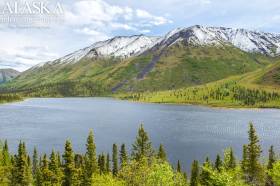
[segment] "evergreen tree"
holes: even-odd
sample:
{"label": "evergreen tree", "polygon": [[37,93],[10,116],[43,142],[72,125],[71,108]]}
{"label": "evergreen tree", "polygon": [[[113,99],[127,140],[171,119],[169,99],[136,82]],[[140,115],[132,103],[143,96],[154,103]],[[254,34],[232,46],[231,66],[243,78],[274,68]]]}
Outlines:
{"label": "evergreen tree", "polygon": [[25,143],[21,142],[20,141],[18,149],[18,153],[15,157],[14,168],[13,166],[12,177],[12,185],[16,186],[17,185],[23,186],[27,186],[31,184],[32,182],[32,177],[30,168],[28,165],[28,158],[26,150]]}
{"label": "evergreen tree", "polygon": [[102,152],[102,154],[98,156],[98,164],[100,172],[100,175],[106,173],[106,161],[105,163],[106,159],[105,161],[105,156]]}
{"label": "evergreen tree", "polygon": [[241,168],[243,172],[245,177],[247,176],[245,175],[247,171],[248,165],[248,160],[247,149],[247,145],[243,145],[242,158],[241,164]]}
{"label": "evergreen tree", "polygon": [[50,156],[49,169],[51,172],[51,181],[52,185],[61,185],[62,176],[62,172],[60,168],[59,161],[58,163],[57,157],[58,157],[54,150],[52,150],[52,152]]}
{"label": "evergreen tree", "polygon": [[109,173],[111,172],[110,167],[110,155],[111,154],[107,153],[106,162],[106,172]]}
{"label": "evergreen tree", "polygon": [[153,150],[152,145],[150,141],[149,137],[147,133],[144,129],[142,123],[138,131],[138,136],[137,134],[136,140],[132,147],[132,158],[136,160],[140,160],[143,157],[151,158],[153,155]]}
{"label": "evergreen tree", "polygon": [[226,170],[233,169],[236,167],[236,159],[234,155],[233,150],[232,148],[229,148],[225,150],[224,153],[224,167]]}
{"label": "evergreen tree", "polygon": [[203,186],[207,186],[211,184],[209,184],[210,176],[210,172],[212,168],[212,166],[209,158],[208,156],[203,164],[202,170],[200,176],[200,182]]}
{"label": "evergreen tree", "polygon": [[[275,154],[273,146],[271,146],[269,150],[269,158],[267,166],[267,170],[270,171],[273,169],[273,165],[276,161]],[[266,181],[265,186],[274,186],[276,185],[273,181],[271,176],[269,175],[266,176]]]}
{"label": "evergreen tree", "polygon": [[118,149],[116,144],[113,144],[113,150],[112,157],[113,165],[112,172],[114,176],[117,176],[118,172]]}
{"label": "evergreen tree", "polygon": [[157,157],[162,160],[165,161],[167,161],[167,156],[164,148],[162,144],[160,144],[158,153]]}
{"label": "evergreen tree", "polygon": [[49,170],[48,163],[47,155],[45,153],[42,160],[41,173],[41,184],[44,185],[51,185],[51,171]]}
{"label": "evergreen tree", "polygon": [[34,180],[34,184],[35,186],[39,186],[42,185],[42,181],[41,172],[39,164],[38,153],[36,147],[34,147],[32,159],[32,172]]}
{"label": "evergreen tree", "polygon": [[121,168],[123,168],[128,162],[128,157],[126,149],[125,144],[123,144],[121,145],[120,156],[120,160]]}
{"label": "evergreen tree", "polygon": [[176,168],[177,172],[181,173],[181,165],[179,159],[177,162],[177,170]]}
{"label": "evergreen tree", "polygon": [[63,186],[69,186],[74,185],[75,181],[76,183],[75,176],[75,169],[74,158],[74,154],[72,148],[71,142],[68,140],[67,140],[65,145],[65,149],[63,157],[64,161],[64,175]]}
{"label": "evergreen tree", "polygon": [[194,160],[192,164],[191,171],[190,186],[198,186],[199,184],[199,164],[197,160]]}
{"label": "evergreen tree", "polygon": [[32,166],[32,170],[33,176],[35,176],[39,166],[38,162],[39,164],[38,159],[38,155],[36,147],[34,147],[33,154]]}
{"label": "evergreen tree", "polygon": [[87,139],[87,144],[86,146],[87,150],[85,156],[85,166],[83,171],[84,177],[83,184],[86,186],[90,186],[92,181],[92,177],[93,173],[99,172],[98,171],[98,169],[96,157],[96,146],[94,140],[94,135],[92,130],[91,129]]}
{"label": "evergreen tree", "polygon": [[5,140],[4,145],[2,151],[2,165],[5,166],[9,166],[11,163],[9,151],[7,140]]}
{"label": "evergreen tree", "polygon": [[254,127],[252,123],[250,123],[249,126],[249,132],[248,130],[249,138],[249,143],[247,146],[247,170],[246,172],[248,176],[248,182],[253,184],[257,182],[261,177],[261,166],[259,162],[259,160],[261,153],[261,148],[259,144],[259,140]]}
{"label": "evergreen tree", "polygon": [[219,171],[220,172],[222,168],[223,163],[221,159],[219,154],[218,154],[215,161],[215,169]]}

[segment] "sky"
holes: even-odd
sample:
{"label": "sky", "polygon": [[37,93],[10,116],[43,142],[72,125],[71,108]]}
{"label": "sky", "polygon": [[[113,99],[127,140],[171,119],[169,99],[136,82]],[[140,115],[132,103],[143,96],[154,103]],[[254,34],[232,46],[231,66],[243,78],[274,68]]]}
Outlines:
{"label": "sky", "polygon": [[[6,4],[0,4],[0,68],[13,68],[20,71],[23,71],[39,63],[54,60],[77,50],[88,46],[98,41],[121,35],[122,36],[143,34],[157,36],[161,36],[173,29],[180,27],[187,27],[195,25],[214,26],[221,26],[235,28],[243,28],[268,32],[280,33],[280,0],[175,0],[74,0],[59,0],[63,12],[58,15],[59,21],[54,21],[46,25],[15,26],[1,20],[1,16],[12,13],[4,9]],[[49,5],[49,9],[53,10],[58,1],[54,0],[17,0],[29,3],[36,1],[41,2],[43,1]],[[7,4],[16,0],[5,0]],[[43,11],[42,15],[49,17]]]}

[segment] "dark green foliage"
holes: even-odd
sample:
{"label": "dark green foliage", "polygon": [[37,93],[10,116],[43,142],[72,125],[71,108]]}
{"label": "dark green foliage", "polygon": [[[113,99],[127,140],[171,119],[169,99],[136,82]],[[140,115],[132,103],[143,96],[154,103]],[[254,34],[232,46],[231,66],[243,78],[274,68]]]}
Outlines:
{"label": "dark green foliage", "polygon": [[111,172],[110,165],[110,155],[111,154],[107,153],[106,162],[106,171],[107,173]]}
{"label": "dark green foliage", "polygon": [[206,159],[204,163],[203,164],[202,170],[200,176],[200,183],[205,186],[209,186],[207,185],[211,186],[209,185],[210,175],[210,171],[212,168],[212,167],[209,157],[206,157]]}
{"label": "dark green foliage", "polygon": [[220,172],[222,168],[223,164],[223,163],[219,154],[218,154],[215,161],[215,169],[219,171]]}
{"label": "dark green foliage", "polygon": [[[276,161],[276,159],[274,149],[272,145],[269,150],[269,158],[267,166],[267,170],[269,171],[273,169],[273,165]],[[271,176],[267,175],[266,174],[266,179],[265,186],[274,186],[276,185],[273,181]]]}
{"label": "dark green foliage", "polygon": [[52,152],[50,156],[49,169],[51,172],[51,182],[53,185],[57,184],[61,184],[62,176],[61,166],[56,154],[54,150],[52,150]]}
{"label": "dark green foliage", "polygon": [[123,144],[121,145],[120,154],[120,163],[122,169],[128,162],[128,155],[126,149],[125,144]]}
{"label": "dark green foliage", "polygon": [[98,163],[100,174],[101,176],[101,174],[105,174],[106,172],[106,159],[104,154],[102,152],[102,154],[98,156]]}
{"label": "dark green foliage", "polygon": [[197,160],[194,160],[192,164],[191,171],[190,186],[198,186],[199,184],[199,173],[200,175],[199,170],[199,164]]}
{"label": "dark green foliage", "polygon": [[86,186],[90,186],[92,181],[92,175],[97,172],[98,172],[98,169],[96,157],[96,146],[94,140],[94,135],[92,130],[91,130],[88,136],[87,140],[86,149],[87,149],[84,160],[85,161],[84,174],[84,179],[83,184]]}
{"label": "dark green foliage", "polygon": [[157,155],[159,159],[164,160],[162,161],[167,161],[167,156],[163,145],[161,144],[160,144],[158,152],[158,155]]}
{"label": "dark green foliage", "polygon": [[74,153],[72,149],[71,141],[67,140],[65,146],[65,150],[63,155],[64,163],[63,168],[64,166],[64,173],[63,186],[70,186],[74,184],[76,182],[75,177],[76,170],[75,170]]}
{"label": "dark green foliage", "polygon": [[17,101],[21,101],[22,99],[22,97],[20,95],[11,93],[7,94],[6,93],[2,94],[0,92],[0,103],[4,103]]}
{"label": "dark green foliage", "polygon": [[180,173],[181,173],[181,165],[179,159],[177,162],[177,167],[176,171]]}
{"label": "dark green foliage", "polygon": [[17,185],[26,186],[30,185],[32,182],[31,168],[29,167],[28,162],[28,156],[26,150],[25,143],[20,141],[18,149],[18,154],[16,155],[15,156],[14,164],[12,172],[13,172],[12,177],[12,181],[11,179],[12,185],[17,186]]}
{"label": "dark green foliage", "polygon": [[136,138],[136,140],[132,147],[132,155],[133,159],[138,160],[139,160],[143,157],[146,157],[151,158],[153,155],[153,151],[152,144],[147,133],[144,129],[143,125],[141,124],[140,128],[138,130],[138,134]]}
{"label": "dark green foliage", "polygon": [[8,166],[11,164],[11,160],[10,158],[12,157],[10,157],[8,145],[7,140],[5,140],[3,148],[2,153],[3,158],[2,163],[3,166]]}
{"label": "dark green foliage", "polygon": [[229,148],[225,150],[224,153],[224,168],[227,170],[234,169],[236,166],[236,159],[234,155],[233,149],[231,148]]}
{"label": "dark green foliage", "polygon": [[[185,172],[182,171],[180,161],[178,160],[176,169],[173,169],[167,160],[162,161],[162,154],[166,155],[162,145],[161,152],[152,156],[148,153],[143,153],[138,160],[134,157],[129,161],[130,157],[126,153],[125,144],[122,145],[119,153],[121,165],[121,169],[118,169],[118,149],[116,144],[113,144],[112,169],[112,175],[110,171],[110,154],[98,154],[97,168],[100,174],[96,171],[88,178],[89,182],[85,182],[86,170],[85,162],[89,162],[88,158],[90,154],[96,153],[75,154],[72,148],[71,142],[67,140],[65,146],[65,151],[63,155],[63,164],[61,162],[59,153],[53,150],[49,157],[45,154],[39,158],[36,148],[34,148],[33,157],[31,161],[24,145],[21,141],[18,147],[18,152],[14,157],[9,155],[7,142],[5,142],[1,149],[2,154],[0,157],[0,185],[7,186],[9,185],[14,186],[58,186],[62,185],[67,186],[102,185],[114,185],[118,186],[131,185],[139,186],[140,185],[172,185],[185,186],[189,184],[191,186],[246,186],[246,181],[249,185],[260,186],[275,186],[279,183],[279,160],[278,162],[272,145],[269,151],[269,160],[267,164],[263,164],[259,163],[260,155],[261,152],[257,135],[255,130],[252,124],[250,124],[249,131],[249,143],[243,147],[243,160],[240,162],[236,161],[232,148],[229,148],[224,151],[224,161],[218,154],[213,167],[209,158],[207,157],[201,168],[196,160],[192,163],[190,180],[188,180]],[[136,149],[142,149],[139,147],[151,147],[147,135],[142,126],[135,140],[144,139],[145,143],[135,143],[142,144]],[[88,149],[95,149],[93,134],[90,133],[87,147],[93,147]],[[145,150],[136,152],[147,152]]]}
{"label": "dark green foliage", "polygon": [[259,140],[254,127],[252,123],[249,124],[249,129],[248,133],[249,137],[249,142],[244,150],[243,155],[245,154],[243,161],[244,161],[242,165],[244,173],[248,183],[254,184],[259,181],[262,177],[261,173],[262,171],[261,169],[261,165],[259,161],[261,154],[261,148],[259,144]]}
{"label": "dark green foliage", "polygon": [[117,176],[118,172],[118,149],[116,144],[113,144],[113,148],[112,157],[113,165],[112,172],[114,176]]}

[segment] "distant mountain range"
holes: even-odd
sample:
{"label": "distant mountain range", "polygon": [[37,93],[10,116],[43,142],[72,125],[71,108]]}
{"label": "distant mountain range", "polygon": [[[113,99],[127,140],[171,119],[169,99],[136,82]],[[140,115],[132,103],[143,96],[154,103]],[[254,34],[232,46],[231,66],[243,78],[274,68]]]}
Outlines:
{"label": "distant mountain range", "polygon": [[18,75],[21,73],[13,69],[0,69],[0,84],[3,83],[7,82],[18,76]]}
{"label": "distant mountain range", "polygon": [[207,83],[228,77],[228,76],[241,74],[261,68],[278,60],[280,53],[280,34],[267,33],[242,29],[236,29],[220,27],[206,27],[198,25],[186,28],[179,28],[171,31],[164,36],[160,37],[154,37],[141,35],[133,36],[120,36],[104,41],[97,42],[90,46],[72,53],[57,60],[39,64],[24,72],[12,81],[4,85],[5,88],[26,92],[33,95],[74,96],[111,94],[112,92],[133,91],[148,91],[167,90]]}

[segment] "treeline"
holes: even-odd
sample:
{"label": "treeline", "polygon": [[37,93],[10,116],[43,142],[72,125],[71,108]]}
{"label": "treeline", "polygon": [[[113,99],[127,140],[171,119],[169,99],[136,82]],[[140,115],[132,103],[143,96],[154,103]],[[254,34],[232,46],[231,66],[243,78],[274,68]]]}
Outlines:
{"label": "treeline", "polygon": [[279,106],[280,102],[280,94],[277,92],[273,92],[269,91],[250,88],[247,88],[238,84],[236,81],[228,81],[230,82],[219,83],[201,86],[193,87],[182,89],[174,90],[159,92],[153,92],[135,93],[122,95],[119,97],[136,101],[167,103],[171,102],[178,103],[190,103],[213,104],[222,105],[245,106],[257,106],[262,107],[269,106]]}
{"label": "treeline", "polygon": [[132,146],[131,153],[128,153],[125,144],[121,144],[120,149],[117,144],[113,144],[112,149],[112,153],[106,153],[96,154],[96,148],[93,132],[90,131],[86,144],[86,150],[85,154],[78,154],[74,152],[70,141],[66,140],[64,153],[62,154],[53,150],[50,155],[43,154],[40,156],[35,147],[32,157],[27,152],[25,142],[19,142],[18,151],[15,155],[10,154],[7,141],[1,146],[0,161],[0,185],[15,186],[87,186],[123,186],[127,185],[136,186],[246,186],[250,185],[267,186],[275,186],[280,184],[280,161],[276,157],[273,146],[270,146],[268,163],[263,163],[260,161],[261,157],[261,148],[255,128],[250,123],[248,132],[249,138],[249,143],[243,146],[243,156],[240,162],[235,156],[232,148],[225,149],[223,157],[218,155],[213,163],[208,157],[202,165],[196,160],[193,161],[189,178],[181,168],[180,160],[174,169],[169,162],[163,145],[159,146],[158,150],[153,149],[149,136],[142,126],[138,129],[138,134],[135,141]]}
{"label": "treeline", "polygon": [[22,100],[22,97],[20,95],[16,94],[0,94],[0,103],[5,103],[9,102],[18,101]]}
{"label": "treeline", "polygon": [[65,81],[57,83],[50,83],[28,88],[19,88],[5,87],[0,89],[0,93],[20,94],[21,95],[25,97],[61,97],[82,96],[80,97],[87,96],[95,96],[106,95],[111,92],[110,91],[109,87],[107,87],[102,84],[97,82],[87,81],[80,81],[76,80],[78,81]]}

